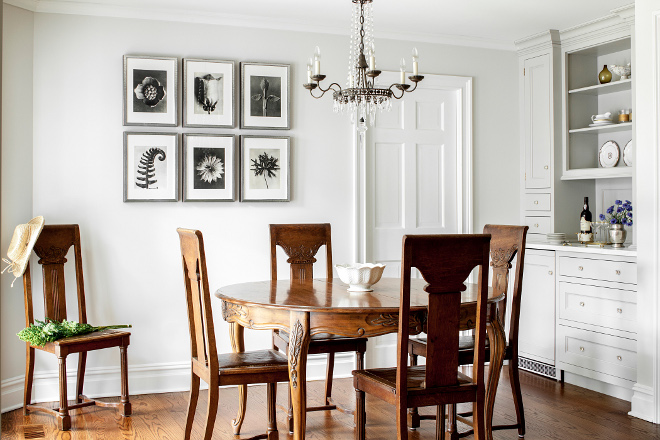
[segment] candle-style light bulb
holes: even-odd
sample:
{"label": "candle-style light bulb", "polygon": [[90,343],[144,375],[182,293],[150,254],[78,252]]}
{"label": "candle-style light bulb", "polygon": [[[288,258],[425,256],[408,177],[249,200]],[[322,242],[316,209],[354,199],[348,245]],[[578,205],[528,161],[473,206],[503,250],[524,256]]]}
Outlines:
{"label": "candle-style light bulb", "polygon": [[413,75],[416,76],[418,75],[418,61],[419,57],[418,52],[416,48],[413,48],[412,54],[413,68]]}
{"label": "candle-style light bulb", "polygon": [[405,77],[406,63],[404,58],[402,58],[400,64],[400,84],[405,84]]}
{"label": "candle-style light bulb", "polygon": [[369,70],[375,70],[375,45],[372,41],[370,48],[369,65]]}
{"label": "candle-style light bulb", "polygon": [[312,60],[310,57],[307,63],[307,83],[312,83]]}
{"label": "candle-style light bulb", "polygon": [[321,52],[319,46],[316,46],[314,54],[314,74],[316,75],[320,75],[320,68]]}

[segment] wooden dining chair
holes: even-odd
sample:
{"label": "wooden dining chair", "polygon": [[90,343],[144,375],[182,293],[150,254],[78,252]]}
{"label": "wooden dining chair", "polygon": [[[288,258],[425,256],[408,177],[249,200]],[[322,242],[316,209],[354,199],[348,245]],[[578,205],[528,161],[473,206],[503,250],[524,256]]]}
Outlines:
{"label": "wooden dining chair", "polygon": [[[208,383],[209,391],[207,402],[207,413],[204,431],[204,440],[211,440],[219,401],[219,387],[263,383],[267,383],[267,433],[249,438],[256,439],[278,440],[278,434],[275,412],[277,382],[288,382],[289,378],[287,357],[273,349],[248,352],[222,354],[218,356],[217,352],[205,255],[202,232],[201,231],[178,228],[180,241],[191,345],[191,387],[184,439],[190,439],[199,393],[200,379]],[[239,435],[240,425],[233,434]]]}
{"label": "wooden dining chair", "polygon": [[[353,372],[357,401],[357,427],[354,438],[361,440],[365,439],[365,392],[396,406],[397,440],[404,440],[408,438],[406,413],[408,408],[423,406],[437,406],[437,418],[436,439],[444,438],[445,404],[473,402],[475,440],[485,439],[485,391],[484,374],[488,284],[488,257],[490,236],[486,234],[473,235],[407,235],[403,237],[403,248],[397,350],[397,367],[361,370]],[[407,366],[407,359],[410,319],[410,288],[412,268],[417,268],[427,284],[424,289],[429,295],[426,324],[427,342],[427,366]],[[459,332],[472,325],[465,317],[461,318],[461,293],[466,287],[464,282],[475,267],[479,267],[475,336],[475,348],[472,361],[472,377],[459,372]]]}
{"label": "wooden dining chair", "polygon": [[[289,257],[287,261],[290,265],[290,280],[311,280],[313,276],[313,264],[317,261],[315,257],[321,246],[325,246],[326,254],[326,278],[331,280],[333,276],[331,236],[331,227],[330,224],[270,224],[271,280],[277,280],[277,258],[276,249],[279,245]],[[323,334],[313,335],[310,342],[308,354],[327,354],[327,366],[325,388],[325,405],[307,408],[307,412],[337,409],[345,413],[354,414],[354,412],[336,405],[331,398],[335,354],[343,352],[356,352],[356,369],[363,369],[367,338],[355,338]],[[273,330],[273,347],[288,353],[289,341],[289,335],[283,331]],[[293,432],[293,415],[291,401],[289,396],[288,415],[288,431]]]}
{"label": "wooden dining chair", "polygon": [[[67,431],[71,429],[71,410],[88,406],[112,407],[120,409],[121,416],[131,416],[131,406],[128,393],[127,360],[127,348],[130,342],[130,332],[117,330],[106,330],[62,339],[48,343],[43,347],[33,347],[26,342],[26,367],[24,389],[24,415],[28,414],[30,410],[44,412],[57,417],[58,430]],[[34,251],[39,258],[38,263],[42,265],[43,281],[44,309],[45,318],[57,321],[67,319],[65,283],[64,279],[66,256],[73,245],[76,280],[78,312],[78,322],[87,324],[86,306],[79,225],[45,225],[34,246]],[[83,388],[86,366],[87,352],[112,347],[119,347],[121,372],[121,393],[120,402],[112,403],[90,399],[83,395]],[[36,349],[55,354],[59,364],[59,408],[55,410],[41,406],[31,404]],[[78,352],[78,363],[75,404],[69,404],[67,393],[67,374],[66,365],[67,355]],[[25,305],[26,327],[34,323],[33,301],[29,263],[23,276]]]}
{"label": "wooden dining chair", "polygon": [[[513,258],[517,257],[513,288],[512,292],[508,342],[505,350],[504,359],[509,361],[509,374],[517,420],[515,424],[493,426],[493,430],[512,429],[517,429],[520,438],[525,436],[525,429],[524,410],[519,376],[518,361],[518,340],[520,309],[522,293],[522,284],[526,239],[528,226],[486,225],[482,233],[491,235],[490,250],[490,267],[492,267],[492,288],[495,294],[507,294],[509,285],[509,272],[512,267]],[[475,344],[475,336],[462,336],[459,341],[459,365],[465,365],[470,363],[473,355]],[[418,356],[427,357],[427,338],[409,340],[409,352],[411,365],[417,365]],[[449,437],[453,440],[463,436],[470,435],[471,431],[458,434],[456,424],[457,418],[466,421],[461,417],[470,415],[470,413],[464,413],[457,417],[455,405],[449,409]],[[409,415],[411,428],[419,427],[420,419],[435,419],[433,415],[419,415],[416,408],[412,408]],[[502,323],[506,320],[506,301],[500,301],[498,305],[498,316]],[[488,340],[486,340],[486,354],[490,357]]]}

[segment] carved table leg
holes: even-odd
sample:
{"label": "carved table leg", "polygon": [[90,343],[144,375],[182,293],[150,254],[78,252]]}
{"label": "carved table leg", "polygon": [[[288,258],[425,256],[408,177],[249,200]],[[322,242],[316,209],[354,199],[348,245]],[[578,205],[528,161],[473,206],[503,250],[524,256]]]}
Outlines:
{"label": "carved table leg", "polygon": [[[247,401],[247,385],[238,385],[239,399],[239,405],[236,418],[232,420],[232,428],[235,435],[239,435],[245,417]],[[245,351],[244,340],[244,327],[237,323],[230,323],[230,336],[233,353],[240,353]]]}
{"label": "carved table leg", "polygon": [[493,410],[499,380],[504,358],[506,343],[506,339],[503,327],[496,313],[493,319],[487,326],[487,330],[490,344],[490,361],[489,372],[486,389],[485,421],[486,431],[486,440],[493,440],[492,432]]}
{"label": "carved table leg", "polygon": [[308,312],[303,312],[291,311],[290,318],[290,340],[288,356],[289,366],[290,387],[293,411],[294,432],[293,436],[294,440],[304,440],[305,436],[306,422],[306,370],[307,356],[310,339],[310,318]]}

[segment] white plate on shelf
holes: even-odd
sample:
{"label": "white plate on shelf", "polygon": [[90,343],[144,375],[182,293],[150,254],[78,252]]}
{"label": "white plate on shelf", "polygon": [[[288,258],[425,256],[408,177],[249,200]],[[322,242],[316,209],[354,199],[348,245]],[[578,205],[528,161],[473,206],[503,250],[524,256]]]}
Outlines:
{"label": "white plate on shelf", "polygon": [[620,154],[620,150],[618,144],[611,140],[606,142],[600,147],[598,156],[600,167],[607,168],[616,166],[619,160]]}
{"label": "white plate on shelf", "polygon": [[633,141],[631,138],[631,140],[627,142],[623,150],[623,159],[626,166],[632,166],[633,164]]}
{"label": "white plate on shelf", "polygon": [[613,125],[615,124],[611,121],[597,121],[589,125],[590,127],[603,126],[609,125]]}

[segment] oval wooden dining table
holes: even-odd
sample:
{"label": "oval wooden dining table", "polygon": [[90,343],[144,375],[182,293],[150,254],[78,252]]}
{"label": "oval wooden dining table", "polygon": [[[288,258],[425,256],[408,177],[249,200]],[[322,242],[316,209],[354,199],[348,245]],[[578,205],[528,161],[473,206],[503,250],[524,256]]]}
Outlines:
{"label": "oval wooden dining table", "polygon": [[[348,286],[338,279],[319,279],[295,281],[283,280],[240,283],[219,288],[215,294],[222,302],[222,316],[229,324],[233,352],[244,352],[244,328],[255,329],[278,329],[290,334],[290,346],[288,355],[290,385],[294,422],[294,440],[305,439],[306,419],[306,368],[308,348],[311,336],[322,333],[350,337],[369,337],[398,332],[400,278],[384,278],[374,285],[372,292],[347,292]],[[486,411],[485,415],[487,438],[492,440],[492,412],[505,350],[505,337],[503,327],[495,310],[496,304],[504,299],[505,295],[493,296],[489,288],[489,323],[487,327],[490,346],[490,364],[486,390]],[[411,279],[410,335],[418,334],[424,331],[428,296],[424,289],[426,282],[421,279]],[[462,294],[461,315],[461,330],[473,329],[476,311],[477,285],[466,283],[466,289]],[[239,410],[236,419],[232,421],[235,433],[239,431],[244,419],[247,400],[247,387],[239,385]]]}

